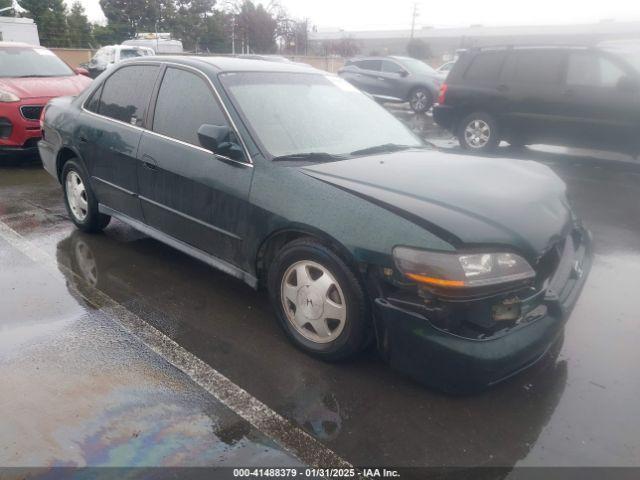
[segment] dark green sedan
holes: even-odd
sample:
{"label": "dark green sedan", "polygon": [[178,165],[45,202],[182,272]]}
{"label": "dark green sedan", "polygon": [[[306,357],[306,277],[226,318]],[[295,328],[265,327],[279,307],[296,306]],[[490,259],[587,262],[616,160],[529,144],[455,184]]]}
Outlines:
{"label": "dark green sedan", "polygon": [[353,356],[373,341],[390,364],[429,385],[446,390],[465,390],[494,384],[531,365],[562,337],[564,324],[580,292],[590,264],[589,237],[566,203],[564,182],[539,163],[448,154],[430,148],[376,102],[336,76],[299,65],[227,58],[152,57],[123,63],[102,75],[81,96],[51,100],[42,115],[43,138],[38,145],[45,169],[60,181],[70,218],[81,231],[100,232],[115,218],[256,287],[266,286],[281,326],[295,345],[320,359],[338,360]]}

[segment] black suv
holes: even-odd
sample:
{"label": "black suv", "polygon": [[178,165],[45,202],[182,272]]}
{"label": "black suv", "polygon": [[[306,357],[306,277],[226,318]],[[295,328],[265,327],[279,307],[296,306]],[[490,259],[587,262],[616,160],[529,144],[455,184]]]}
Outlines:
{"label": "black suv", "polygon": [[538,143],[608,149],[636,155],[640,152],[640,51],[640,42],[606,42],[597,47],[498,47],[475,49],[465,52],[456,64],[441,88],[438,103],[434,108],[434,119],[439,125],[457,134],[462,148],[478,151],[492,150],[504,139],[515,147]]}

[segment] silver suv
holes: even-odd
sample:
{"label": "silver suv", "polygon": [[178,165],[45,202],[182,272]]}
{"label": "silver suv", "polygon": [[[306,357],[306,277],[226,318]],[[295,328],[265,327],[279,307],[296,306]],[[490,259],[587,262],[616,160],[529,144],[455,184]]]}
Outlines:
{"label": "silver suv", "polygon": [[430,109],[439,92],[440,80],[438,72],[420,60],[407,57],[395,56],[387,57],[359,57],[348,60],[344,66],[337,72],[340,76],[362,90],[370,94],[380,101],[400,103],[409,102],[411,109],[417,113],[423,113]]}

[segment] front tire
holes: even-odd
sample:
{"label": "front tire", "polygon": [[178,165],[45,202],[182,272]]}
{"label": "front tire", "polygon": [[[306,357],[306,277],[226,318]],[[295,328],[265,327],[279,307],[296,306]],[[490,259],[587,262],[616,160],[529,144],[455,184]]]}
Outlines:
{"label": "front tire", "polygon": [[78,229],[90,233],[100,232],[109,224],[111,217],[100,213],[95,195],[88,181],[88,176],[83,168],[77,160],[73,159],[65,162],[61,176],[66,209],[71,219]]}
{"label": "front tire", "polygon": [[300,239],[285,245],[276,256],[270,267],[268,275],[268,287],[271,301],[276,311],[280,323],[290,340],[299,348],[307,353],[327,361],[337,361],[353,356],[365,347],[370,337],[369,307],[366,295],[360,281],[346,263],[331,250],[319,242],[312,239]]}
{"label": "front tire", "polygon": [[480,152],[489,152],[495,150],[500,141],[498,124],[492,116],[483,112],[475,112],[468,115],[461,121],[458,131],[458,137],[461,147],[465,149]]}
{"label": "front tire", "polygon": [[412,91],[409,97],[409,104],[412,110],[416,113],[425,113],[432,107],[433,103],[433,97],[429,90],[420,86]]}

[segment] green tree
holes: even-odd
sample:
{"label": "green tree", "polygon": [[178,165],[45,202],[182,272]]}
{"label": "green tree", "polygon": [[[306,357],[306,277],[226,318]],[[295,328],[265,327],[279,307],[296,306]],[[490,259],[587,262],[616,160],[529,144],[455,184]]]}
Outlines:
{"label": "green tree", "polygon": [[176,0],[177,12],[174,27],[172,32],[175,37],[181,39],[186,50],[200,50],[212,42],[212,36],[218,35],[219,18],[215,18],[214,5],[215,7],[215,0]]}
{"label": "green tree", "polygon": [[275,51],[276,47],[275,39],[278,23],[276,18],[260,4],[257,6],[250,0],[244,0],[240,6],[236,21],[238,33],[238,36],[245,51],[259,53],[271,53]]}
{"label": "green tree", "polygon": [[84,9],[80,2],[76,0],[71,7],[71,11],[67,18],[67,22],[69,31],[69,43],[71,47],[86,48],[91,48],[93,42],[91,25],[88,20]]}
{"label": "green tree", "polygon": [[115,37],[123,39],[133,38],[136,33],[157,31],[164,32],[172,32],[175,27],[176,17],[176,0],[100,0],[100,5],[108,21],[108,26]]}
{"label": "green tree", "polygon": [[[7,8],[13,6],[13,4],[12,0],[0,0],[0,9]],[[14,10],[5,10],[7,11],[0,12],[0,16],[14,16],[15,13]]]}
{"label": "green tree", "polygon": [[430,48],[427,43],[420,39],[411,39],[407,45],[407,52],[409,56],[421,60],[427,60],[432,56]]}
{"label": "green tree", "polygon": [[92,36],[98,46],[110,45],[115,44],[120,44],[129,37],[123,35],[119,32],[116,31],[109,25],[92,24]]}
{"label": "green tree", "polygon": [[66,47],[69,45],[67,20],[67,9],[64,0],[18,0],[19,6],[26,10],[25,16],[33,19],[37,25],[41,44],[45,46],[56,47]]}

